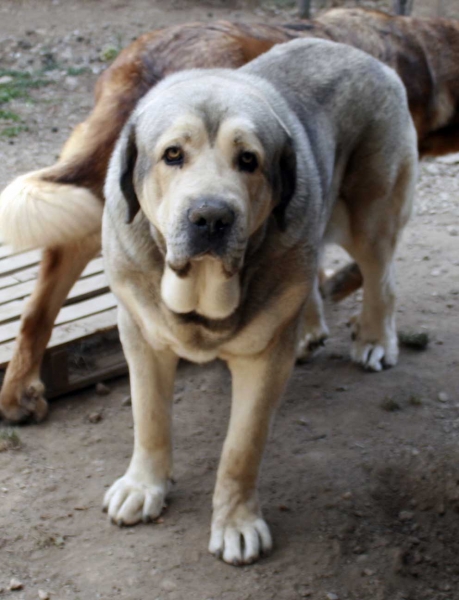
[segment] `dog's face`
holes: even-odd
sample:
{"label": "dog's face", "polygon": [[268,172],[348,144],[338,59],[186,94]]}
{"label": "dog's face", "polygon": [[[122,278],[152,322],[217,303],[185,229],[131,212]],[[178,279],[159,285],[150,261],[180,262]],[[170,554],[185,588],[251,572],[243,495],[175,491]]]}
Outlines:
{"label": "dog's face", "polygon": [[[134,120],[127,138],[121,177],[121,188],[128,202],[130,222],[140,208],[150,221],[152,234],[165,250],[166,271],[162,287],[163,299],[172,310],[179,312],[197,311],[210,318],[224,318],[233,312],[239,301],[238,273],[241,269],[249,240],[257,233],[275,210],[280,222],[281,213],[294,191],[295,171],[295,157],[287,132],[267,101],[258,95],[248,97],[247,86],[210,76],[201,76],[195,81],[180,82],[152,93],[152,98],[143,103]],[[243,95],[244,100],[238,99],[238,93]]]}

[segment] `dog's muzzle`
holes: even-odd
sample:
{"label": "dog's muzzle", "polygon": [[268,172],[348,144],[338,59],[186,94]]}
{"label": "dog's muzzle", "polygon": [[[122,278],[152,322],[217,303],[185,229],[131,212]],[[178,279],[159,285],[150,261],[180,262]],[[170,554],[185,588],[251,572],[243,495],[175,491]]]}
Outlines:
{"label": "dog's muzzle", "polygon": [[207,198],[195,202],[188,210],[187,215],[187,229],[188,245],[191,258],[201,255],[210,254],[217,256],[222,256],[225,252],[227,244],[232,232],[233,225],[235,221],[235,211],[224,201],[217,198]]}

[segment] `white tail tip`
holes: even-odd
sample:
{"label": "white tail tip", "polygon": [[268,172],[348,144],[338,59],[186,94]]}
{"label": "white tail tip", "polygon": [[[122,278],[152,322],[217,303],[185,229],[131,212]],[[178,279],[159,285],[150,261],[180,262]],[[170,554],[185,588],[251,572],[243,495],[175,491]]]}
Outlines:
{"label": "white tail tip", "polygon": [[0,196],[0,236],[4,242],[19,250],[65,245],[99,231],[101,227],[103,204],[88,188],[46,181],[42,177],[50,171],[45,169],[20,176],[7,186]]}

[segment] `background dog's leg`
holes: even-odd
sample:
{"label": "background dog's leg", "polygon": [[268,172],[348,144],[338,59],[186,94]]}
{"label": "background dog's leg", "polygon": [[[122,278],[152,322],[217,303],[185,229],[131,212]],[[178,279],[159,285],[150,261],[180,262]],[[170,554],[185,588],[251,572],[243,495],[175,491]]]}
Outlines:
{"label": "background dog's leg", "polygon": [[142,520],[147,521],[157,518],[164,507],[169,483],[172,473],[171,416],[174,381],[178,357],[168,349],[159,351],[151,348],[144,338],[140,330],[125,309],[120,306],[118,319],[121,340],[129,367],[134,424],[134,451],[129,467],[125,475],[117,480],[106,493],[104,500],[104,509],[108,511],[110,518],[119,525],[132,525]]}
{"label": "background dog's leg", "polygon": [[227,562],[235,565],[252,563],[272,548],[272,542],[268,526],[261,516],[256,487],[259,469],[273,411],[282,393],[295,361],[296,329],[299,325],[299,319],[294,323],[290,323],[282,333],[283,338],[260,355],[232,357],[227,361],[232,374],[233,388],[232,407],[228,433],[223,448],[213,500],[213,515],[209,551]]}
{"label": "background dog's leg", "polygon": [[44,386],[40,379],[40,369],[46,347],[51,335],[54,322],[70,290],[91,258],[100,250],[100,234],[95,234],[75,244],[44,250],[36,286],[22,316],[20,328],[13,357],[7,368],[0,396],[0,414],[10,422],[20,422],[31,418],[37,421],[43,420],[47,413],[47,403],[44,397]]}
{"label": "background dog's leg", "polygon": [[303,320],[303,331],[298,344],[297,353],[297,360],[301,362],[310,359],[318,349],[324,346],[325,341],[329,335],[329,331],[324,316],[323,303],[319,288],[318,280],[316,280],[305,308]]}

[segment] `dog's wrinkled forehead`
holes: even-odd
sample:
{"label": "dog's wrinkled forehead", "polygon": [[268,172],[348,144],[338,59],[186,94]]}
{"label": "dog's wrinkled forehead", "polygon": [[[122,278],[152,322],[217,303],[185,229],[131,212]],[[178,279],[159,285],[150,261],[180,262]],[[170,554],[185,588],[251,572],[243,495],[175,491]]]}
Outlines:
{"label": "dog's wrinkled forehead", "polygon": [[266,150],[273,149],[289,135],[288,128],[265,93],[252,83],[249,78],[240,76],[229,70],[207,71],[196,70],[176,74],[163,81],[143,98],[136,109],[133,119],[136,125],[136,135],[138,146],[149,148],[168,129],[187,115],[193,114],[201,120],[205,127],[210,141],[214,140],[222,123],[226,120],[235,117],[243,119],[253,127],[253,131],[261,141]]}

